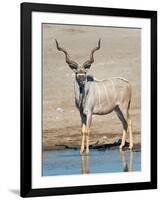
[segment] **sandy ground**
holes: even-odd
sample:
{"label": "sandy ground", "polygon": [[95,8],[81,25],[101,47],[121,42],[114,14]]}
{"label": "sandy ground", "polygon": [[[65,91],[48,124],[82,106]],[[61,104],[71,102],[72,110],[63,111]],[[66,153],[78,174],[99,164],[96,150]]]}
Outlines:
{"label": "sandy ground", "polygon": [[[104,79],[112,77],[123,77],[129,80],[132,86],[131,116],[133,123],[134,143],[140,143],[141,127],[140,121],[141,115],[140,111],[141,107],[140,82],[140,77],[141,61],[140,54],[141,30],[139,29],[118,28],[106,27],[74,26],[47,24],[43,24],[42,30],[43,34],[43,93],[42,97],[43,103],[43,149],[55,149],[57,145],[64,144],[76,146],[80,145],[80,118],[78,110],[75,108],[74,97],[74,73],[65,62],[64,54],[56,49],[55,39],[59,40],[60,45],[67,49],[72,59],[81,64],[88,59],[91,49],[96,46],[99,38],[101,38],[101,49],[95,53],[95,61],[88,73],[93,75],[98,79]],[[122,127],[120,122],[115,113],[113,113],[103,116],[93,116],[92,131],[90,138],[90,144],[101,143],[110,143],[120,138],[122,131]]]}

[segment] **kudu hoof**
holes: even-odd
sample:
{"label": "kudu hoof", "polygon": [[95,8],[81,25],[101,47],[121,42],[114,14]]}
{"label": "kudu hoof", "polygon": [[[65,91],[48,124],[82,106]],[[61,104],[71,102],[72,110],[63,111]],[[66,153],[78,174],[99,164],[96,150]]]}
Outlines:
{"label": "kudu hoof", "polygon": [[120,145],[119,148],[120,151],[122,151],[123,147],[123,145]]}
{"label": "kudu hoof", "polygon": [[132,151],[133,150],[133,146],[129,146],[129,150]]}
{"label": "kudu hoof", "polygon": [[88,157],[89,153],[89,150],[86,150],[86,154]]}
{"label": "kudu hoof", "polygon": [[80,150],[80,155],[84,155],[84,151]]}

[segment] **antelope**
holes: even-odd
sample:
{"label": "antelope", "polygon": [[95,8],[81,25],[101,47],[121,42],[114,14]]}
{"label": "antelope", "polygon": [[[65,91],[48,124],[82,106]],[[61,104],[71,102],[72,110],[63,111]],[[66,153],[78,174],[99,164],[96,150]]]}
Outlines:
{"label": "antelope", "polygon": [[75,103],[80,113],[81,121],[81,136],[80,155],[83,155],[86,144],[86,155],[90,154],[89,153],[89,140],[90,130],[92,119],[92,115],[105,115],[115,111],[122,124],[123,128],[122,138],[121,143],[119,147],[120,152],[125,145],[125,142],[127,131],[129,132],[129,149],[132,150],[133,146],[132,128],[132,124],[129,112],[132,92],[131,86],[128,80],[120,77],[115,77],[110,79],[102,80],[97,80],[92,76],[87,73],[91,66],[94,61],[94,52],[100,49],[100,44],[101,40],[99,39],[97,46],[91,50],[90,56],[88,60],[81,65],[72,60],[71,59],[68,53],[64,48],[60,47],[58,41],[56,40],[56,44],[57,50],[63,52],[65,55],[65,60],[68,65],[75,73],[74,89],[75,97]]}

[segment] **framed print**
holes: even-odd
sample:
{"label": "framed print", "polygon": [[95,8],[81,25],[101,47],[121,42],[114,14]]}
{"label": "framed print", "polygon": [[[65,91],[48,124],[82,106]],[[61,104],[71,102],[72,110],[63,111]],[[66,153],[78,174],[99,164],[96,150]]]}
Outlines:
{"label": "framed print", "polygon": [[150,189],[157,189],[157,11],[151,11],[106,8],[74,6],[27,3],[21,3],[21,10],[21,197],[88,193]]}

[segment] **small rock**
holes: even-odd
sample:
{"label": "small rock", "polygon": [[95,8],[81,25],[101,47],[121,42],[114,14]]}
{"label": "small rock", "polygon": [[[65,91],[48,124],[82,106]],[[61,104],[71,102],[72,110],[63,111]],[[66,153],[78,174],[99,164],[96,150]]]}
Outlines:
{"label": "small rock", "polygon": [[120,143],[121,139],[118,137],[116,137],[115,141],[116,143]]}
{"label": "small rock", "polygon": [[75,73],[72,73],[71,76],[72,77],[74,78],[75,77]]}
{"label": "small rock", "polygon": [[56,110],[57,112],[61,112],[61,113],[65,111],[61,108],[59,106]]}

